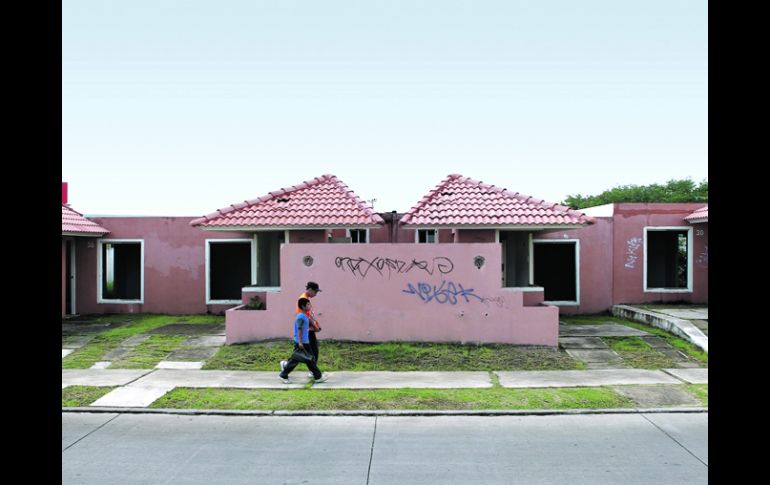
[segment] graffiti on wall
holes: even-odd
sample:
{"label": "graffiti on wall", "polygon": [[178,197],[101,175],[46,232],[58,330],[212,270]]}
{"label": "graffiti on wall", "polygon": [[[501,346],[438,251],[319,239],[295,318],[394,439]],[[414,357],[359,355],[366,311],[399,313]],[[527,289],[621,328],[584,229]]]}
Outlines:
{"label": "graffiti on wall", "polygon": [[355,258],[347,257],[337,257],[335,260],[335,266],[343,271],[349,270],[352,274],[365,278],[372,270],[380,276],[385,276],[386,272],[389,279],[392,274],[405,274],[414,269],[427,272],[425,273],[432,275],[436,272],[443,274],[449,274],[454,268],[454,264],[449,258],[443,257],[435,257],[430,261],[413,259],[409,262],[403,260],[387,258],[377,257],[371,260],[360,257]]}
{"label": "graffiti on wall", "polygon": [[701,267],[708,267],[708,246],[704,246],[704,250],[699,254],[696,260],[696,263]]}
{"label": "graffiti on wall", "polygon": [[455,305],[463,298],[467,304],[471,301],[470,298],[474,298],[480,302],[487,304],[492,303],[496,303],[499,307],[503,306],[504,300],[502,297],[492,298],[486,298],[476,294],[473,288],[464,288],[462,284],[450,282],[442,281],[439,286],[428,284],[430,283],[419,282],[414,285],[408,282],[407,287],[402,293],[417,295],[423,302],[428,303],[433,301],[442,305],[448,303]]}
{"label": "graffiti on wall", "polygon": [[627,245],[626,253],[627,257],[625,267],[633,269],[638,259],[637,252],[641,246],[643,241],[642,238],[636,237],[628,240]]}

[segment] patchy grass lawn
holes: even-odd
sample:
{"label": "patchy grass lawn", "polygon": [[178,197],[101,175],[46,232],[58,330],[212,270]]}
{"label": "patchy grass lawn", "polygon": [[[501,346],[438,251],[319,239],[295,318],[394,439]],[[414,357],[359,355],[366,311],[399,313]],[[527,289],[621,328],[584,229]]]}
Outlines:
{"label": "patchy grass lawn", "polygon": [[[564,352],[556,349],[498,344],[479,345],[473,344],[412,343],[406,342],[368,343],[327,340],[319,340],[320,365],[323,371],[469,371],[514,370],[564,370],[585,368],[585,364],[574,359]],[[292,342],[287,339],[235,345],[221,347],[215,355],[208,359],[203,369],[270,371],[277,370],[279,362],[288,358],[293,348]]]}
{"label": "patchy grass lawn", "polygon": [[650,369],[673,368],[677,367],[677,362],[669,357],[657,351],[639,337],[601,337],[604,342],[622,358],[624,362],[634,368],[645,369]]}
{"label": "patchy grass lawn", "polygon": [[475,410],[617,408],[628,408],[636,406],[633,401],[609,388],[598,388],[530,389],[507,389],[501,388],[479,389],[396,389],[362,390],[327,389],[257,390],[206,388],[176,388],[151,404],[151,408],[216,409],[241,410],[393,410],[397,409],[420,410]]}
{"label": "patchy grass lawn", "polygon": [[152,335],[146,340],[133,349],[133,350],[119,359],[112,362],[109,369],[144,369],[153,368],[170,353],[176,349],[180,348],[182,343],[188,337],[181,335]]}
{"label": "patchy grass lawn", "polygon": [[116,388],[116,387],[77,386],[76,386],[70,386],[62,389],[62,407],[83,407],[88,406],[100,398]]}
{"label": "patchy grass lawn", "polygon": [[697,398],[701,400],[704,406],[708,407],[708,384],[693,384],[691,385],[685,385],[684,390],[695,396]]}
{"label": "patchy grass lawn", "polygon": [[[94,363],[104,360],[103,356],[119,346],[121,342],[130,337],[144,333],[167,324],[180,322],[194,324],[216,323],[220,324],[224,323],[224,316],[210,315],[168,315],[146,314],[118,314],[114,315],[105,315],[90,319],[82,323],[101,323],[131,320],[127,324],[98,334],[88,343],[62,359],[62,368],[90,368]],[[68,323],[80,323],[75,320]],[[69,336],[69,340],[77,336]]]}
{"label": "patchy grass lawn", "polygon": [[611,315],[583,315],[579,316],[564,316],[559,319],[567,324],[590,324],[615,323],[642,330],[665,339],[671,346],[683,352],[704,367],[708,367],[708,353],[704,352],[698,347],[685,340],[663,330],[652,326],[619,318]]}

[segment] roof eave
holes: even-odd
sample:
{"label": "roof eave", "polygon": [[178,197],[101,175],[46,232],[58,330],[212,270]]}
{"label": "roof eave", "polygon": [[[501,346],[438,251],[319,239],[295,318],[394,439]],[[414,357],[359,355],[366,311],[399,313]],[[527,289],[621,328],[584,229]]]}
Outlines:
{"label": "roof eave", "polygon": [[502,225],[498,224],[490,225],[445,224],[414,224],[406,223],[402,226],[409,229],[433,229],[437,228],[444,229],[475,229],[528,230],[553,229],[576,229],[583,228],[591,223],[577,224],[531,224],[527,225],[521,224]]}
{"label": "roof eave", "polygon": [[270,225],[258,226],[253,225],[247,226],[204,226],[200,228],[207,231],[230,231],[245,232],[269,230],[279,231],[292,230],[320,230],[346,228],[367,228],[369,229],[382,227],[382,225],[374,224],[332,224],[328,225],[308,226],[268,226]]}
{"label": "roof eave", "polygon": [[73,232],[67,231],[69,232],[62,232],[62,236],[73,236],[94,237],[101,237],[105,235],[109,234],[109,232]]}

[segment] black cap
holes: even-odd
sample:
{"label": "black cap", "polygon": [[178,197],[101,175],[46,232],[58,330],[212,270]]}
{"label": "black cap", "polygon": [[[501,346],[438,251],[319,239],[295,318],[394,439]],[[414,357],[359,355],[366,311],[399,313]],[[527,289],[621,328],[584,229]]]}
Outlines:
{"label": "black cap", "polygon": [[310,281],[310,282],[307,283],[306,288],[308,290],[313,290],[317,292],[319,292],[321,291],[318,284],[315,282]]}

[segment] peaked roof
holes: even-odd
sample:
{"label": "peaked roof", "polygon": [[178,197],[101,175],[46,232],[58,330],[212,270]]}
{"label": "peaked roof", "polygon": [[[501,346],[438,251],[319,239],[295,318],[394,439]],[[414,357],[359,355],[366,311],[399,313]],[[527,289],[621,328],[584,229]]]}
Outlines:
{"label": "peaked roof", "polygon": [[109,231],[75,211],[66,205],[62,204],[62,235],[78,235],[99,237],[109,233]]}
{"label": "peaked roof", "polygon": [[699,223],[708,222],[708,205],[698,209],[686,217],[685,216],[685,220],[692,224]]}
{"label": "peaked roof", "polygon": [[257,227],[294,228],[322,228],[338,226],[374,226],[383,224],[384,220],[362,201],[359,197],[334,175],[326,174],[294,186],[271,192],[265,196],[231,205],[189,222],[193,226],[200,226],[206,228],[252,228]]}
{"label": "peaked roof", "polygon": [[464,226],[564,226],[584,225],[593,223],[594,219],[582,213],[561,205],[550,203],[525,195],[488,184],[457,174],[451,174],[426,195],[402,217],[401,222],[406,225],[435,226],[439,225]]}

